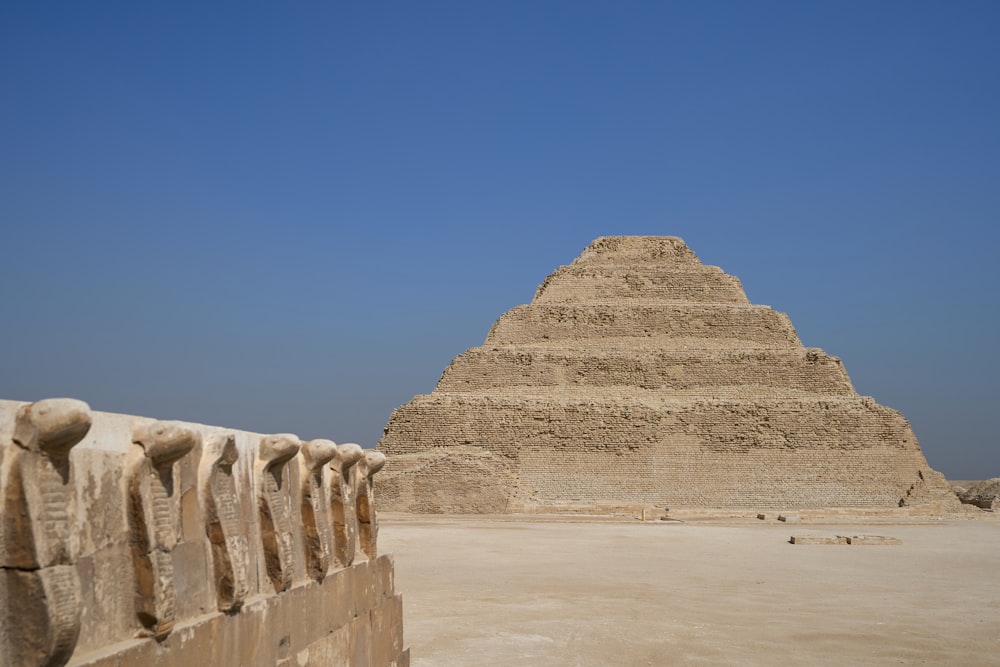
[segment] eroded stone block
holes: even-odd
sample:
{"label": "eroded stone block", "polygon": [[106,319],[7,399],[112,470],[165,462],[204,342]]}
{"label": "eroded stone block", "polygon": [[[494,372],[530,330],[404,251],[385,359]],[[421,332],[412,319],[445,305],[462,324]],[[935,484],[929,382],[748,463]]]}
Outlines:
{"label": "eroded stone block", "polygon": [[334,529],[334,558],[336,567],[344,567],[351,565],[356,555],[358,525],[355,505],[356,465],[364,456],[363,448],[353,443],[345,443],[337,447],[337,452],[330,464],[333,474],[331,479],[330,498]]}
{"label": "eroded stone block", "polygon": [[128,482],[128,513],[130,528],[130,544],[133,561],[136,615],[144,634],[149,634],[162,641],[173,629],[176,611],[176,595],[171,554],[178,540],[179,495],[176,489],[174,464],[194,448],[199,437],[192,429],[178,422],[159,421],[138,426],[133,433],[134,452],[130,455]]}
{"label": "eroded stone block", "polygon": [[358,523],[359,541],[363,552],[371,559],[377,558],[377,535],[378,531],[377,518],[374,501],[374,491],[373,476],[384,467],[386,456],[379,451],[364,451],[364,455],[359,461],[359,469],[357,481],[357,495],[356,504]]}
{"label": "eroded stone block", "polygon": [[892,545],[901,544],[902,540],[893,537],[876,535],[857,535],[846,538],[849,545]]}
{"label": "eroded stone block", "polygon": [[249,542],[246,532],[246,524],[242,521],[233,467],[239,457],[234,434],[215,434],[205,440],[204,447],[202,493],[206,519],[205,526],[206,534],[210,542],[218,608],[223,611],[239,610],[248,593]]}
{"label": "eroded stone block", "polygon": [[849,544],[848,538],[844,536],[828,536],[806,535],[800,535],[798,536],[792,536],[789,540],[791,544],[828,544],[845,545]]}
{"label": "eroded stone block", "polygon": [[334,551],[333,520],[326,480],[327,464],[337,455],[337,445],[333,441],[320,439],[309,441],[303,444],[300,457],[301,473],[300,477],[301,483],[302,515],[306,553],[306,569],[310,577],[321,581],[325,577],[332,564]]}
{"label": "eroded stone block", "polygon": [[79,577],[75,567],[79,540],[74,530],[75,502],[70,452],[90,430],[91,412],[86,403],[72,399],[47,399],[20,407],[16,415],[13,437],[3,461],[3,531],[0,537],[0,564],[4,585],[0,593],[0,616],[6,629],[7,640],[0,649],[0,655],[10,665],[62,665],[68,660],[76,645],[80,628],[81,599]]}
{"label": "eroded stone block", "polygon": [[291,586],[293,574],[294,544],[291,510],[290,475],[286,465],[299,451],[300,443],[296,435],[289,434],[263,436],[258,449],[258,471],[259,483],[258,505],[263,553],[267,572],[276,592],[287,590]]}
{"label": "eroded stone block", "polygon": [[[51,401],[30,405],[0,400],[0,486],[0,666],[83,664],[92,667],[123,665],[308,665],[355,664],[361,666],[404,664],[409,655],[402,647],[402,608],[393,590],[391,558],[357,558],[359,519],[364,519],[366,554],[374,554],[377,531],[370,476],[382,465],[381,455],[365,456],[357,445],[340,447],[329,441],[299,442],[293,435],[263,436],[175,422],[157,422],[125,415],[93,414],[78,401]],[[340,511],[337,519],[330,505],[337,498]],[[339,548],[334,533],[338,527],[343,538]]]}
{"label": "eroded stone block", "polygon": [[57,565],[42,569],[25,571],[5,568],[0,571],[3,581],[1,592],[4,601],[6,645],[0,651],[6,658],[3,664],[18,665],[63,665],[69,660],[77,643],[80,627],[80,586],[77,572],[73,565]]}

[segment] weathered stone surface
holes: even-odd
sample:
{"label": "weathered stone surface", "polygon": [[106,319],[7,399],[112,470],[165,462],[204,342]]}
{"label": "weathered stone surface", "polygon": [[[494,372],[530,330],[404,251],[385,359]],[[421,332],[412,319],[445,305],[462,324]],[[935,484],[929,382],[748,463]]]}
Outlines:
{"label": "weathered stone surface", "polygon": [[300,444],[298,438],[290,434],[267,435],[260,441],[258,470],[259,486],[258,505],[260,516],[262,542],[267,572],[276,592],[285,591],[291,584],[292,579],[293,545],[292,502],[290,494],[290,472],[285,465],[299,452]]}
{"label": "weathered stone surface", "polygon": [[368,558],[377,558],[377,542],[378,526],[375,505],[373,477],[382,469],[386,461],[386,457],[383,453],[375,451],[366,451],[359,463],[359,478],[357,484],[357,491],[356,507],[358,526],[358,537],[361,548]]}
{"label": "weathered stone surface", "polygon": [[901,544],[902,540],[894,537],[877,535],[855,535],[847,538],[848,543],[852,545],[894,545]]}
{"label": "weathered stone surface", "polygon": [[133,433],[133,442],[141,448],[142,455],[132,453],[129,469],[129,491],[128,496],[130,535],[134,574],[136,614],[144,629],[158,639],[163,639],[173,628],[176,611],[176,594],[172,553],[179,539],[180,495],[177,491],[174,464],[191,451],[198,442],[196,433],[182,424],[174,422],[155,422],[138,426]]}
{"label": "weathered stone surface", "polygon": [[1000,478],[992,478],[972,485],[967,489],[961,491],[958,495],[962,503],[976,506],[985,509],[995,509],[1000,500]]}
{"label": "weathered stone surface", "polygon": [[239,500],[233,468],[239,457],[235,435],[231,433],[212,434],[206,441],[202,474],[203,500],[206,516],[205,530],[211,544],[213,568],[219,611],[239,610],[246,598],[248,590],[249,544],[240,516]]}
{"label": "weathered stone surface", "polygon": [[79,551],[79,541],[75,530],[76,508],[71,450],[87,435],[93,421],[89,406],[74,399],[48,399],[8,410],[7,424],[13,423],[13,432],[0,433],[0,496],[3,500],[3,518],[0,535],[0,656],[0,664],[21,665],[64,665],[73,652],[79,637],[82,605],[79,576],[75,566]]}
{"label": "weathered stone surface", "polygon": [[357,552],[358,526],[356,506],[356,487],[359,482],[356,465],[364,456],[362,448],[354,443],[346,443],[337,447],[337,452],[330,464],[331,473],[330,500],[334,523],[335,543],[334,562],[341,567],[350,566]]}
{"label": "weathered stone surface", "polygon": [[0,548],[0,566],[36,569],[73,562],[78,543],[72,529],[73,497],[71,493],[71,476],[70,450],[86,435],[91,425],[90,410],[84,402],[71,399],[48,399],[19,407],[16,415],[13,435],[6,439],[17,447],[8,447],[3,482],[7,490],[4,495],[3,530],[4,541]]}
{"label": "weathered stone surface", "polygon": [[425,452],[394,455],[387,469],[379,479],[378,488],[381,507],[433,513],[502,513],[508,511],[511,499],[518,496],[518,479],[509,458],[496,455],[480,447],[458,445],[432,449]]}
{"label": "weathered stone surface", "polygon": [[821,544],[844,545],[850,544],[850,539],[845,536],[828,536],[806,535],[797,535],[790,538],[789,542],[792,544]]}
{"label": "weathered stone surface", "polygon": [[419,396],[393,412],[379,446],[392,460],[377,482],[381,508],[422,512],[506,512],[547,508],[666,503],[675,508],[694,507],[785,510],[834,507],[958,507],[957,500],[941,475],[930,469],[904,416],[856,394],[840,360],[815,348],[803,348],[787,315],[748,302],[739,281],[718,268],[703,265],[682,240],[671,237],[607,237],[596,240],[570,266],[560,267],[540,285],[532,302],[501,315],[482,345],[457,356],[444,372],[433,394]]}
{"label": "weathered stone surface", "polygon": [[[409,655],[402,645],[402,606],[394,591],[392,559],[377,555],[377,534],[370,476],[383,462],[380,454],[367,457],[364,477],[350,473],[364,455],[359,446],[341,447],[324,440],[301,443],[291,435],[268,436],[207,426],[90,411],[83,402],[60,399],[29,404],[0,400],[0,496],[4,503],[0,534],[0,665],[258,665],[407,665]],[[335,488],[348,507],[343,523],[352,526],[350,539],[339,542],[331,507]],[[365,495],[366,553],[358,550],[356,497]]]}
{"label": "weathered stone surface", "polygon": [[334,550],[333,543],[332,514],[330,510],[326,468],[326,464],[336,456],[337,446],[332,440],[314,440],[304,443],[301,451],[302,507],[303,527],[305,531],[307,564],[311,577],[321,581],[331,566]]}

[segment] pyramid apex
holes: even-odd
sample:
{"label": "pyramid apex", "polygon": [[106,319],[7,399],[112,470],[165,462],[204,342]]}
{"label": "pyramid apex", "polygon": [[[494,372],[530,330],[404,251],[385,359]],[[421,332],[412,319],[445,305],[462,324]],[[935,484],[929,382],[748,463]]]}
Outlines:
{"label": "pyramid apex", "polygon": [[674,236],[603,236],[593,240],[573,263],[610,263],[629,262],[633,263],[656,262],[660,263],[675,261],[683,263],[700,263],[698,257],[686,244],[682,238]]}

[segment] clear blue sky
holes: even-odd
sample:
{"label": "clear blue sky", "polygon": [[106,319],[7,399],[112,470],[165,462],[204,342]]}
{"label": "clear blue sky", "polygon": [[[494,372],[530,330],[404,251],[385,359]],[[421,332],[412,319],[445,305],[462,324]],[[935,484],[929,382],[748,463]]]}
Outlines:
{"label": "clear blue sky", "polygon": [[693,2],[295,3],[4,3],[0,11],[0,250],[0,298],[0,397],[25,400],[64,395],[85,399],[96,409],[375,444],[392,409],[433,387],[450,358],[481,341],[500,313],[529,299],[543,278],[600,234],[681,235],[704,260],[740,277],[752,300],[789,313],[804,343],[841,356],[858,390],[907,415],[932,465],[953,478],[1000,476],[996,418],[1000,372],[1000,2]]}

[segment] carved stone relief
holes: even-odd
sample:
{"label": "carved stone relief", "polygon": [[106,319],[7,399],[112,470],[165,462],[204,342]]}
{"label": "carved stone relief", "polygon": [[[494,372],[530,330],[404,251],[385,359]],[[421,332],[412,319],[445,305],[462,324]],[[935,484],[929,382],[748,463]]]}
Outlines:
{"label": "carved stone relief", "polygon": [[359,463],[358,470],[356,507],[358,522],[359,541],[362,551],[371,559],[377,558],[377,536],[378,530],[376,513],[374,503],[373,476],[384,466],[386,458],[381,452],[370,450],[364,452],[364,456]]}
{"label": "carved stone relief", "polygon": [[175,487],[175,464],[195,446],[199,436],[186,426],[175,422],[159,421],[137,427],[133,433],[133,442],[139,452],[132,454],[128,469],[128,513],[130,528],[130,540],[135,580],[135,610],[144,634],[150,634],[160,641],[171,632],[175,620],[176,606],[172,552],[178,540],[177,530],[178,496]]}
{"label": "carved stone relief", "polygon": [[77,643],[80,627],[81,599],[79,578],[75,566],[78,548],[74,527],[75,505],[71,474],[70,450],[87,434],[91,425],[90,409],[85,402],[71,399],[48,399],[20,407],[16,417],[10,458],[5,466],[2,547],[0,552],[3,580],[0,586],[6,640],[0,650],[0,656],[10,665],[63,665],[68,661]]}
{"label": "carved stone relief", "polygon": [[[0,667],[79,664],[282,664],[293,658],[311,664],[393,664],[387,651],[403,659],[400,600],[392,593],[390,559],[346,567],[374,553],[375,530],[370,477],[380,465],[379,456],[366,455],[358,445],[339,446],[328,440],[299,441],[296,436],[283,434],[265,436],[198,425],[92,412],[83,401],[52,399],[31,404],[0,400]],[[336,578],[326,576],[342,566]]]}
{"label": "carved stone relief", "polygon": [[332,517],[326,482],[326,464],[337,455],[337,446],[333,441],[320,439],[304,442],[301,451],[301,484],[302,514],[306,554],[306,566],[308,575],[317,580],[322,580],[330,569],[334,551],[333,542]]}
{"label": "carved stone relief", "polygon": [[241,607],[248,593],[248,580],[249,550],[246,526],[241,517],[233,469],[239,455],[233,433],[211,435],[206,439],[202,479],[203,495],[206,518],[206,534],[210,542],[218,610],[223,611],[236,611]]}
{"label": "carved stone relief", "polygon": [[331,481],[330,498],[334,529],[334,559],[336,567],[346,567],[352,564],[357,550],[357,517],[355,509],[355,464],[364,457],[362,448],[355,443],[338,445],[335,457],[331,461],[330,467],[333,473]]}
{"label": "carved stone relief", "polygon": [[290,479],[286,464],[299,452],[300,444],[298,437],[290,434],[276,434],[262,437],[258,452],[258,475],[259,483],[258,506],[262,544],[267,574],[277,593],[286,590],[291,586],[293,575],[293,530],[291,514]]}

